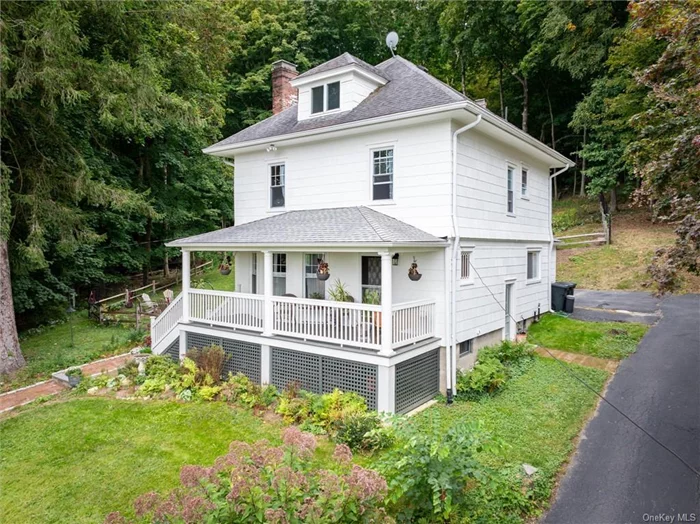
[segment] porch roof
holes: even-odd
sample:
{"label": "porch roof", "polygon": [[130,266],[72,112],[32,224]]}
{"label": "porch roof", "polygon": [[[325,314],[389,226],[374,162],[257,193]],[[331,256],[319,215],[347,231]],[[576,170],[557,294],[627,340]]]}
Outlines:
{"label": "porch roof", "polygon": [[295,245],[302,246],[333,246],[346,247],[360,245],[393,247],[406,246],[445,247],[446,241],[399,220],[369,208],[363,206],[292,211],[240,225],[214,231],[177,240],[166,244],[170,247],[193,248],[235,248],[259,246]]}

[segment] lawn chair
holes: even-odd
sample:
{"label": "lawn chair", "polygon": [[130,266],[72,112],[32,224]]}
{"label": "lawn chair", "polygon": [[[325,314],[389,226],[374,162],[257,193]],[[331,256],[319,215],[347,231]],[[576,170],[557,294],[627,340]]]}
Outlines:
{"label": "lawn chair", "polygon": [[157,303],[152,301],[148,295],[144,293],[141,297],[142,306],[143,312],[149,314],[160,313],[160,309]]}
{"label": "lawn chair", "polygon": [[166,304],[168,304],[168,305],[172,302],[173,298],[173,291],[169,289],[168,289],[164,291],[163,294]]}

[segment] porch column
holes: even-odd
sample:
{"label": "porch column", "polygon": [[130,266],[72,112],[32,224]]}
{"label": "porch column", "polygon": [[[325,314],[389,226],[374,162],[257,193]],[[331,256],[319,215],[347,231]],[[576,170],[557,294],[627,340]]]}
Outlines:
{"label": "porch column", "polygon": [[190,252],[186,250],[182,250],[182,292],[183,296],[182,319],[183,322],[189,322],[190,318],[190,302],[189,298],[190,284]]}
{"label": "porch column", "polygon": [[264,305],[263,332],[263,336],[272,336],[273,320],[273,305],[272,301],[273,293],[273,254],[269,251],[264,251],[263,277]]}
{"label": "porch column", "polygon": [[381,254],[381,307],[382,317],[381,340],[381,349],[380,354],[388,356],[393,355],[392,342],[393,338],[392,317],[392,255],[388,252],[382,252]]}

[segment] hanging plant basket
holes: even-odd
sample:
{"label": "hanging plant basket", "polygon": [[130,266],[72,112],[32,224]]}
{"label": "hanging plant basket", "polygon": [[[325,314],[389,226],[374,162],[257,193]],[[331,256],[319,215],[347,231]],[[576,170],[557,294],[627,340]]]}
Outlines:
{"label": "hanging plant basket", "polygon": [[330,276],[330,272],[328,263],[323,261],[322,259],[317,259],[318,265],[317,275],[317,279],[321,281],[327,281]]}
{"label": "hanging plant basket", "polygon": [[408,276],[411,281],[417,281],[421,279],[422,275],[418,271],[418,265],[416,260],[414,256],[411,266],[409,268],[408,272]]}
{"label": "hanging plant basket", "polygon": [[220,274],[225,276],[230,274],[231,273],[231,269],[229,267],[228,269],[224,268],[220,268]]}

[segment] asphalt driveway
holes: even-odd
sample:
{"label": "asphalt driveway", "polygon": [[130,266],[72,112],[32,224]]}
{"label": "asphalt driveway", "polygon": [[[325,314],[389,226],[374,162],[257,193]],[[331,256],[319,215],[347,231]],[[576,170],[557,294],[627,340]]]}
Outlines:
{"label": "asphalt driveway", "polygon": [[639,292],[611,291],[575,290],[575,307],[574,312],[571,316],[576,319],[594,321],[607,321],[638,322],[653,325],[660,319],[662,299],[656,298],[649,293]]}
{"label": "asphalt driveway", "polygon": [[[680,517],[685,514],[685,522],[700,522],[700,479],[672,455],[649,438],[606,404],[602,402],[598,412],[584,430],[579,447],[561,483],[553,507],[541,520],[548,524],[589,524],[663,522],[683,522]],[[696,469],[700,470],[700,295],[671,296],[659,301],[644,294],[617,292],[591,292],[580,302],[590,304],[592,310],[623,310],[635,313],[655,315],[658,307],[662,316],[642,340],[637,351],[621,364],[606,393],[607,398],[658,439],[676,452]],[[581,293],[576,292],[578,307]]]}

